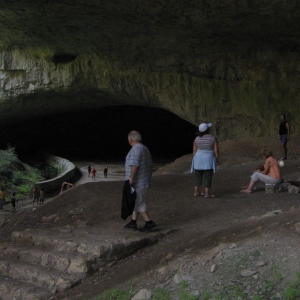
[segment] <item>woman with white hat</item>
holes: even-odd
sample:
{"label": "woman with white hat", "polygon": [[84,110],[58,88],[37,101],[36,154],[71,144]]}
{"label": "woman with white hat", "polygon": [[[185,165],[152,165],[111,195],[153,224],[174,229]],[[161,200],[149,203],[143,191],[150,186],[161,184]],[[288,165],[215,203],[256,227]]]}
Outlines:
{"label": "woman with white hat", "polygon": [[[193,144],[193,160],[192,162],[191,173],[195,172],[194,173],[194,197],[201,195],[207,198],[211,198],[216,197],[210,193],[212,182],[213,175],[216,169],[217,164],[219,159],[219,155],[218,142],[215,136],[211,135],[209,132],[212,125],[211,123],[201,123],[199,126],[199,130]],[[199,192],[202,185],[204,188],[204,193]]]}

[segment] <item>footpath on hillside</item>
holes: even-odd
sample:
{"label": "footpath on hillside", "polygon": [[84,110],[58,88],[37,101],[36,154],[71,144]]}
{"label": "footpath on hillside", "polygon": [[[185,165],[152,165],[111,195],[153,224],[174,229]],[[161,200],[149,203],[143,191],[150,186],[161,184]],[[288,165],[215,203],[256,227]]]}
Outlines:
{"label": "footpath on hillside", "polygon": [[[270,139],[243,141],[227,141],[221,144],[221,163],[214,177],[212,192],[218,197],[211,199],[193,196],[193,178],[189,173],[191,155],[180,158],[173,163],[163,167],[154,173],[152,184],[147,195],[149,213],[158,225],[158,232],[170,232],[152,243],[127,257],[112,259],[111,263],[101,267],[93,276],[85,278],[81,284],[69,290],[57,294],[57,298],[78,299],[91,299],[105,290],[115,287],[128,290],[128,279],[132,284],[132,295],[145,288],[154,295],[161,288],[174,295],[180,292],[180,286],[184,285],[186,291],[202,299],[206,292],[213,294],[235,287],[247,298],[240,299],[252,299],[255,294],[259,295],[273,292],[282,295],[282,291],[300,270],[299,233],[297,225],[300,221],[299,207],[300,203],[299,194],[292,194],[285,192],[270,194],[265,193],[263,185],[259,185],[253,193],[248,195],[240,193],[240,187],[248,183],[252,170],[262,162],[259,152],[266,144],[275,148],[279,144]],[[0,229],[0,233],[3,241],[9,241],[12,232],[29,229],[34,231],[70,233],[74,242],[78,230],[96,233],[99,239],[107,240],[107,232],[111,240],[123,243],[133,237],[140,240],[151,237],[139,232],[128,232],[123,227],[126,222],[120,218],[120,207],[123,181],[97,181],[80,184],[38,207],[30,206],[6,218],[6,222]],[[290,156],[282,170],[285,181],[297,181],[300,177],[300,163],[298,146],[295,142],[290,148]],[[144,226],[141,219],[137,226]],[[280,153],[274,151],[275,156],[279,157]],[[261,299],[272,299],[269,295]]]}
{"label": "footpath on hillside", "polygon": [[[76,186],[90,182],[100,182],[116,181],[120,181],[124,180],[124,166],[120,163],[114,163],[104,164],[100,162],[89,162],[81,161],[79,162],[75,162],[78,172],[75,179],[71,183]],[[39,206],[37,203],[33,204],[33,200],[32,196],[24,198],[24,197],[18,199],[16,206],[17,210],[28,209],[35,209]],[[0,213],[0,223],[7,216],[12,213],[12,207],[10,203],[9,199],[6,198],[6,203],[3,210]],[[55,197],[61,194],[61,190],[57,190],[49,193],[45,195],[45,203]],[[96,168],[97,172],[94,181],[93,181],[91,176],[88,176],[88,165],[91,165]],[[104,173],[103,171],[106,166],[109,166],[108,174],[107,177],[104,177]]]}

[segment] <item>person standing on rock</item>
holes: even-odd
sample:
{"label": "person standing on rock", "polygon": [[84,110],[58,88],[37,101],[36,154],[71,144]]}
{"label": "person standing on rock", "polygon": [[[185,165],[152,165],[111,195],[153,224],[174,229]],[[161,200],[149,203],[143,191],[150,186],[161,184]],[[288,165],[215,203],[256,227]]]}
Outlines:
{"label": "person standing on rock", "polygon": [[95,181],[96,173],[96,169],[93,167],[91,170],[92,181]]}
{"label": "person standing on rock", "polygon": [[286,115],[281,113],[280,118],[281,121],[279,127],[279,132],[280,146],[283,153],[283,156],[281,160],[286,160],[287,158],[287,143],[290,139],[290,124],[286,119]]}
{"label": "person standing on rock", "polygon": [[[201,123],[199,126],[199,130],[193,144],[193,157],[191,169],[191,173],[194,173],[194,197],[201,195],[207,198],[214,198],[215,196],[210,193],[212,182],[213,175],[216,169],[216,165],[218,164],[219,160],[219,153],[218,142],[215,136],[210,135],[210,131],[211,123]],[[200,188],[201,186],[204,187],[204,193],[201,193]]]}
{"label": "person standing on rock", "polygon": [[141,214],[144,219],[145,223],[144,227],[139,230],[142,232],[147,232],[151,230],[157,226],[151,219],[147,211],[146,202],[146,192],[149,187],[153,169],[153,164],[151,154],[149,150],[146,146],[141,143],[142,139],[141,134],[136,131],[131,131],[128,135],[128,143],[132,148],[128,153],[126,157],[125,166],[125,181],[128,180],[130,185],[135,189],[136,195],[135,205],[133,210],[132,219],[129,223],[124,226],[124,228],[131,229],[137,229],[137,220],[140,214]]}

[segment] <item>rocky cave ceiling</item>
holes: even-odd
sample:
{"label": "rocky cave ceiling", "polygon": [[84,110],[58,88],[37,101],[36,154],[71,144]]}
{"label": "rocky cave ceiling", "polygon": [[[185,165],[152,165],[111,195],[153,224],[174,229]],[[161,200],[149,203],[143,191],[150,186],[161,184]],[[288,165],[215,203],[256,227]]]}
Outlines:
{"label": "rocky cave ceiling", "polygon": [[300,1],[258,0],[181,0],[110,0],[104,1],[62,0],[0,0],[0,121],[5,122],[29,118],[35,115],[52,114],[119,105],[138,105],[165,109],[194,125],[207,120],[213,122],[220,139],[252,136],[277,135],[278,115],[284,111],[292,123],[293,134],[300,134],[300,114],[298,102],[299,93],[300,49],[299,31],[300,19]]}

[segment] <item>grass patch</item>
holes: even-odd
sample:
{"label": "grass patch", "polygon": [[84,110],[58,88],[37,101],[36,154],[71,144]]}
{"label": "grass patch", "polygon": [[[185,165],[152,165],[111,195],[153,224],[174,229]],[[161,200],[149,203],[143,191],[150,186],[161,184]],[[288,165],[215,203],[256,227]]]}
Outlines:
{"label": "grass patch", "polygon": [[[274,280],[263,281],[261,287],[252,289],[250,293],[245,291],[247,290],[246,286],[242,284],[231,285],[227,285],[217,294],[210,291],[205,291],[199,296],[192,295],[189,290],[190,288],[188,281],[181,281],[178,285],[176,289],[171,291],[166,288],[161,288],[153,290],[151,300],[170,300],[174,299],[183,300],[194,300],[198,299],[205,300],[270,300],[274,299],[293,300],[300,300],[300,272],[296,272],[296,280],[291,282],[283,282],[284,278],[282,274],[278,273],[273,276],[275,276]],[[118,289],[114,289],[105,292],[100,296],[92,300],[124,300],[131,299],[138,291],[133,292],[132,283],[130,289],[123,291]],[[279,288],[279,283],[283,284]]]}
{"label": "grass patch", "polygon": [[133,297],[132,296],[129,290],[121,290],[116,288],[104,292],[101,298],[98,299],[101,300],[129,300]]}

